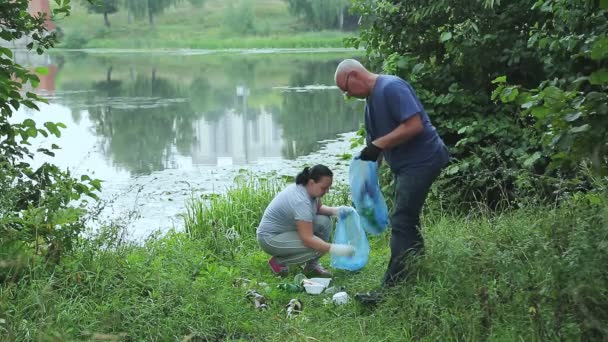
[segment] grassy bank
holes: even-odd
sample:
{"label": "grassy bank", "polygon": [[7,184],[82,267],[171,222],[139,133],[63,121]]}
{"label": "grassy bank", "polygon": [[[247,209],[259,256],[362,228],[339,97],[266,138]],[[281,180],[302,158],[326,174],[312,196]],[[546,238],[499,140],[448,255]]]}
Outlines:
{"label": "grassy bank", "polygon": [[180,48],[205,49],[247,48],[314,48],[343,47],[342,39],[354,33],[339,31],[311,31],[306,29],[299,20],[289,13],[286,3],[281,0],[272,0],[251,2],[251,8],[246,14],[249,24],[244,32],[240,25],[244,14],[238,13],[239,9],[229,9],[226,2],[215,0],[208,0],[203,7],[196,7],[185,1],[177,4],[155,18],[154,24],[150,24],[145,17],[138,20],[131,17],[124,8],[109,16],[111,27],[105,27],[102,14],[89,13],[83,4],[74,3],[71,15],[57,23],[63,33],[62,41],[59,47],[72,48]]}
{"label": "grassy bank", "polygon": [[[531,207],[500,215],[481,214],[474,217],[453,217],[429,206],[425,214],[427,253],[420,261],[416,277],[390,293],[386,301],[372,311],[353,302],[343,306],[324,304],[329,295],[314,296],[286,292],[275,287],[298,273],[293,269],[286,280],[272,276],[266,264],[268,257],[256,247],[254,229],[266,203],[283,184],[278,183],[243,181],[225,195],[209,199],[210,205],[192,204],[186,219],[189,233],[173,233],[161,238],[151,238],[140,246],[116,245],[113,238],[100,238],[86,241],[59,266],[53,269],[29,268],[21,280],[2,287],[0,295],[0,334],[3,340],[155,340],[326,341],[469,340],[601,340],[608,337],[608,277],[604,269],[608,262],[608,198],[605,193],[594,193],[571,200],[560,207]],[[388,234],[371,238],[372,252],[370,262],[358,273],[335,271],[332,285],[343,286],[350,295],[376,287],[386,266]],[[269,311],[257,311],[245,297],[247,289],[257,289],[271,301]],[[285,305],[294,296],[305,302],[302,314],[292,319],[286,318]],[[343,189],[334,190],[330,202],[343,203],[347,196]]]}
{"label": "grassy bank", "polygon": [[85,38],[87,43],[77,46],[61,45],[62,47],[79,48],[111,48],[134,49],[157,48],[177,49],[181,48],[198,49],[232,49],[241,48],[245,49],[262,48],[328,48],[343,47],[342,39],[347,35],[336,32],[302,33],[291,35],[251,36],[241,37],[183,37],[171,38],[167,37],[161,32],[156,31],[141,35],[128,32],[121,39],[109,34],[101,34],[91,39]]}

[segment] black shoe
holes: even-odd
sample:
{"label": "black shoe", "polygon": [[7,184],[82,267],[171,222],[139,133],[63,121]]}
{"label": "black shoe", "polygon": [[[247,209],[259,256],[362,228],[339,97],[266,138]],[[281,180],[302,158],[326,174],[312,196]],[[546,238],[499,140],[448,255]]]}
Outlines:
{"label": "black shoe", "polygon": [[355,294],[355,300],[356,300],[360,303],[367,306],[375,306],[381,302],[382,302],[383,298],[383,294],[381,292],[375,291],[368,291],[370,292],[359,293]]}

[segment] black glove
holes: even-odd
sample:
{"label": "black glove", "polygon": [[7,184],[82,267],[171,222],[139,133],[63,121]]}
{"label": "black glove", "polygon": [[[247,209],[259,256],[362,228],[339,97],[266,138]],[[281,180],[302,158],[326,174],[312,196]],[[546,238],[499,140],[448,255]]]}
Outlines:
{"label": "black glove", "polygon": [[367,145],[361,152],[359,157],[361,160],[370,161],[377,161],[382,151],[382,149],[370,142]]}

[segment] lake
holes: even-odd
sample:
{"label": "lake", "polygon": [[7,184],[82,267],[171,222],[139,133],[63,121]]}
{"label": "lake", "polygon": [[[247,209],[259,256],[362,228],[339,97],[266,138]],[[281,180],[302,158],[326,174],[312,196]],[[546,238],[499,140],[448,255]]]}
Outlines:
{"label": "lake", "polygon": [[67,125],[59,139],[44,139],[45,146],[55,143],[62,147],[53,158],[38,155],[33,164],[51,161],[77,175],[88,174],[103,181],[99,219],[96,225],[114,222],[126,226],[129,239],[140,240],[155,231],[182,227],[181,216],[189,200],[224,191],[239,173],[294,175],[304,166],[321,162],[335,169],[337,181],[344,181],[348,162],[340,160],[343,153],[352,153],[349,140],[362,123],[362,102],[344,99],[333,80],[335,68],[342,58],[361,57],[361,52],[346,50],[305,50],[155,51],[93,50],[89,51],[54,51],[51,55],[37,56],[16,53],[17,62],[33,67],[46,66],[49,74],[40,76],[41,82],[37,91],[49,100],[38,112],[21,109],[14,119],[34,118],[40,125],[46,121],[58,121]]}

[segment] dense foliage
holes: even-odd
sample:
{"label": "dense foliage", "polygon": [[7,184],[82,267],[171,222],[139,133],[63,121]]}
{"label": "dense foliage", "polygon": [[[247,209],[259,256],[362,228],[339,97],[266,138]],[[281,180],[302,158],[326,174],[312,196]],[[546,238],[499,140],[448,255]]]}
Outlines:
{"label": "dense foliage", "polygon": [[449,203],[467,203],[482,199],[493,207],[527,196],[554,198],[566,191],[588,186],[588,180],[581,176],[580,165],[594,159],[596,170],[605,170],[608,117],[606,77],[606,33],[607,14],[604,2],[584,1],[539,0],[535,4],[528,1],[480,1],[440,0],[430,4],[426,1],[374,1],[354,0],[354,10],[362,16],[363,30],[360,37],[348,40],[351,46],[365,46],[371,58],[387,72],[399,74],[413,84],[445,141],[449,144],[454,161],[448,168],[442,189]]}
{"label": "dense foliage", "polygon": [[[36,87],[39,81],[36,75],[14,61],[12,50],[0,47],[0,185],[2,189],[0,199],[0,282],[18,278],[21,270],[29,261],[41,259],[53,264],[59,261],[62,253],[70,250],[75,238],[82,230],[83,201],[78,205],[73,203],[84,195],[96,198],[95,191],[100,189],[100,181],[91,179],[85,175],[79,180],[54,165],[47,163],[37,166],[31,164],[35,155],[45,154],[53,157],[56,145],[32,151],[31,141],[39,136],[46,137],[50,135],[60,136],[63,124],[49,121],[40,126],[31,118],[19,122],[13,117],[16,111],[23,106],[38,111],[37,103],[46,101],[25,89]],[[0,6],[0,37],[6,41],[26,40],[28,49],[33,49],[40,53],[53,46],[57,38],[56,34],[47,32],[44,26],[45,16],[33,17],[28,12],[28,0],[3,2]],[[55,16],[69,14],[69,1],[56,0]],[[45,74],[46,69],[40,68],[36,72]]]}

